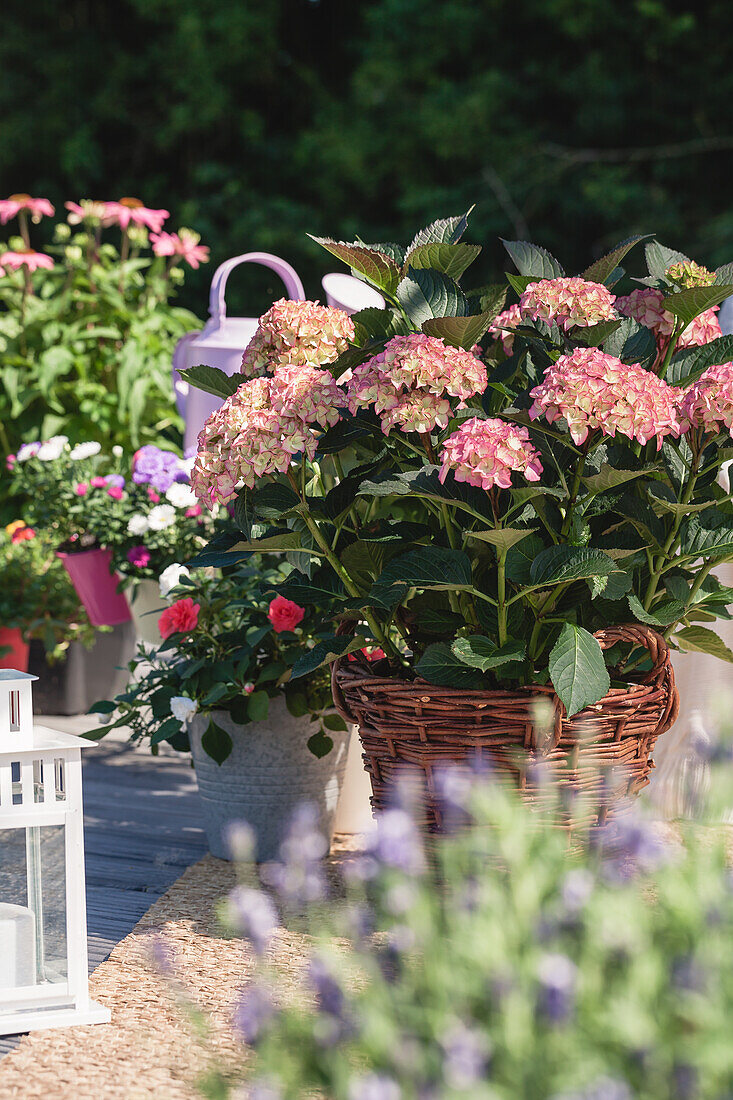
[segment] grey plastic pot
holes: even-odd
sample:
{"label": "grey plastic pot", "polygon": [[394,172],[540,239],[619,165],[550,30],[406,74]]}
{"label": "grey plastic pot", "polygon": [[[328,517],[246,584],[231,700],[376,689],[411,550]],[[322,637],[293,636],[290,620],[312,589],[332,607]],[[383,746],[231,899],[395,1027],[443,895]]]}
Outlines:
{"label": "grey plastic pot", "polygon": [[[276,859],[294,812],[303,803],[310,803],[318,813],[320,829],[330,842],[333,834],[336,810],[343,782],[351,731],[331,732],[334,748],[319,760],[307,748],[310,723],[308,718],[294,718],[287,710],[284,699],[271,699],[268,720],[243,726],[234,722],[227,711],[215,711],[208,715],[196,715],[190,720],[188,729],[210,851],[217,858],[230,859],[226,838],[227,827],[234,822],[247,822],[255,834],[257,862]],[[230,755],[220,766],[202,749],[201,740],[209,724],[209,716],[232,737],[233,747]]]}

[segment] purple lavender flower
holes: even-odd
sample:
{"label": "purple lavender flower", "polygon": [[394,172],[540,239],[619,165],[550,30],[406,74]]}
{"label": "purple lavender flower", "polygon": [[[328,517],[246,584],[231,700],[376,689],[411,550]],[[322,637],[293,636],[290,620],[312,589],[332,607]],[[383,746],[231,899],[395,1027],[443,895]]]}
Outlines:
{"label": "purple lavender flower", "polygon": [[412,817],[402,809],[390,809],[378,815],[376,832],[370,836],[368,847],[377,860],[384,865],[412,875],[420,874],[426,865],[422,841],[418,827]]}
{"label": "purple lavender flower", "polygon": [[349,1088],[349,1100],[401,1100],[402,1092],[395,1080],[384,1074],[373,1073],[358,1078],[352,1081]]}
{"label": "purple lavender flower", "polygon": [[664,865],[670,858],[669,846],[650,824],[638,815],[630,814],[612,821],[591,833],[590,842],[600,852],[603,862],[603,869],[607,877],[618,882],[626,881],[638,873],[649,873]]}
{"label": "purple lavender flower", "polygon": [[550,1024],[561,1024],[568,1020],[574,1008],[578,971],[574,963],[565,955],[553,953],[544,955],[540,960],[537,973],[539,982],[538,1009],[541,1016]]}
{"label": "purple lavender flower", "polygon": [[444,1054],[443,1072],[445,1080],[449,1087],[458,1090],[468,1089],[485,1078],[489,1060],[490,1048],[487,1040],[481,1032],[457,1021],[447,1032],[441,1042]]}
{"label": "purple lavender flower", "polygon": [[314,1037],[323,1047],[332,1047],[354,1033],[353,1017],[343,989],[327,963],[322,957],[314,956],[310,961],[308,969],[309,978],[315,994],[319,1017],[314,1027]]}
{"label": "purple lavender flower", "polygon": [[278,917],[271,899],[262,891],[241,885],[234,888],[228,896],[228,913],[235,928],[247,939],[251,942],[256,952],[261,955],[265,954],[274,933],[279,925]]}
{"label": "purple lavender flower", "polygon": [[281,1100],[282,1096],[282,1091],[270,1082],[263,1080],[259,1080],[252,1083],[247,1092],[247,1100]]}
{"label": "purple lavender flower", "polygon": [[261,982],[253,982],[244,989],[234,1014],[234,1028],[246,1043],[251,1046],[256,1046],[275,1014],[275,1007],[267,987]]}
{"label": "purple lavender flower", "polygon": [[618,1078],[612,1078],[604,1076],[598,1079],[581,1091],[554,1096],[551,1100],[632,1100],[632,1093],[626,1082]]}
{"label": "purple lavender flower", "polygon": [[327,883],[323,866],[323,858],[328,852],[328,842],[318,827],[318,814],[313,806],[304,805],[296,811],[286,838],[280,848],[281,862],[267,864],[262,869],[262,875],[265,882],[274,888],[283,900],[290,905],[299,908],[323,899],[327,894]]}
{"label": "purple lavender flower", "polygon": [[135,484],[140,485],[144,484],[149,485],[159,493],[165,493],[174,482],[184,482],[189,480],[187,472],[183,467],[180,458],[173,452],[164,450],[152,444],[148,444],[139,449],[134,456],[132,477]]}

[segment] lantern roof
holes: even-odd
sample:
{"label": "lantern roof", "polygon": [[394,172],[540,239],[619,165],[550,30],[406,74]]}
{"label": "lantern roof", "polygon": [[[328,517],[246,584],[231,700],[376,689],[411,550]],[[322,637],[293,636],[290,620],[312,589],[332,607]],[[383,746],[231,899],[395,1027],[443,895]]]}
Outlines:
{"label": "lantern roof", "polygon": [[29,673],[11,669],[0,669],[0,682],[9,681],[16,681],[20,680],[29,681],[34,681],[38,680],[38,676]]}

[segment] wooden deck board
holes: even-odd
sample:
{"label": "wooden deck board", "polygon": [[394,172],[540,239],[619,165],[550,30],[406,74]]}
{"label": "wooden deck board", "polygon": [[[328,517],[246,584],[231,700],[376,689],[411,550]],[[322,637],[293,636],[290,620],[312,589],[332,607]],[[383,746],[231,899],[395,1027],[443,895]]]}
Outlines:
{"label": "wooden deck board", "polygon": [[[92,971],[131,930],[148,909],[189,866],[205,854],[207,847],[202,828],[195,777],[185,756],[151,758],[145,749],[134,749],[118,741],[106,741],[83,753],[89,966]],[[0,1057],[16,1046],[20,1037],[0,1038]],[[54,719],[44,719],[44,724],[54,726]]]}

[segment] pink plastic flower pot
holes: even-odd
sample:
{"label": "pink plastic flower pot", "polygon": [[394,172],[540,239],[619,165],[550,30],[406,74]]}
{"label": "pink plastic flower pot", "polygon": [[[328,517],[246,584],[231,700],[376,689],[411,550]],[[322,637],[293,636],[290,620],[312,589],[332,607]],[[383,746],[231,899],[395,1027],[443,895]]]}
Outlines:
{"label": "pink plastic flower pot", "polygon": [[[21,629],[17,628],[0,627],[0,664],[0,668],[16,670],[22,672],[28,672],[29,652],[29,646],[23,639]],[[9,651],[4,647],[10,647]]]}
{"label": "pink plastic flower pot", "polygon": [[111,571],[111,552],[107,549],[93,549],[74,554],[58,553],[93,626],[111,626],[131,620],[131,612],[125,595],[117,591],[119,577]]}

